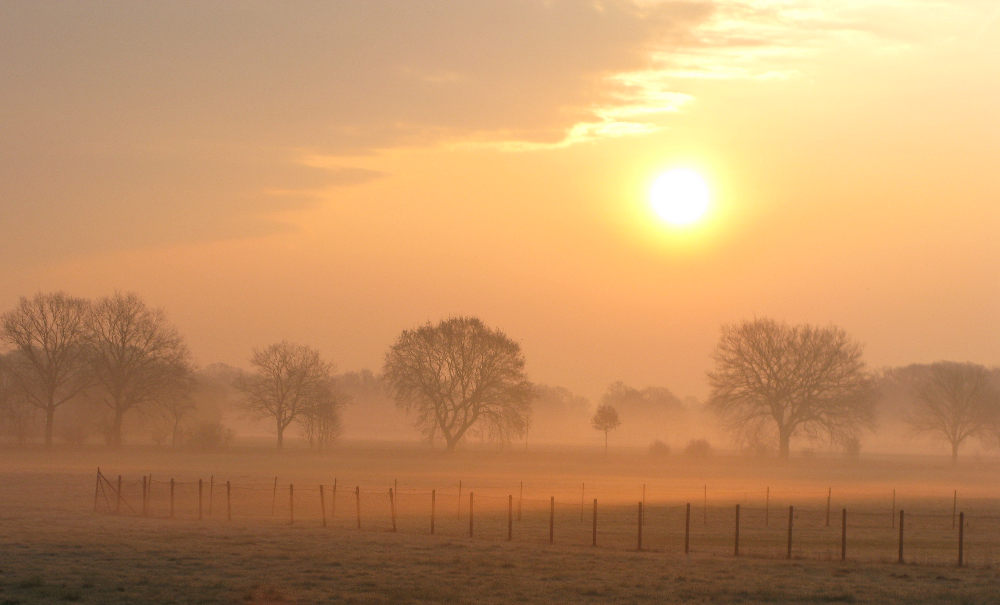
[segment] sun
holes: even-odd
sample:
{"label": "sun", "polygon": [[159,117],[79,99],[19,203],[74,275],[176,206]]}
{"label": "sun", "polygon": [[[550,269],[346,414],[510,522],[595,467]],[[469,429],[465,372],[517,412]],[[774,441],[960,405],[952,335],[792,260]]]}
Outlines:
{"label": "sun", "polygon": [[658,216],[668,223],[675,226],[687,226],[698,222],[708,211],[711,196],[707,183],[699,173],[689,168],[676,168],[664,173],[657,178],[650,191],[651,205]]}

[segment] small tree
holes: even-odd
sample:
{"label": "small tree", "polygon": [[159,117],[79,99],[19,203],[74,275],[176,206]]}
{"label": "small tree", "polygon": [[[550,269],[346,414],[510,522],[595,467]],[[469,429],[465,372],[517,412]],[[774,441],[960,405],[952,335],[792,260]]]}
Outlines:
{"label": "small tree", "polygon": [[807,325],[791,326],[768,319],[758,319],[724,327],[714,354],[715,368],[708,374],[711,390],[709,405],[721,416],[728,427],[745,441],[758,439],[764,434],[777,437],[780,457],[788,458],[790,439],[799,433],[812,438],[827,437],[832,441],[843,443],[858,435],[861,429],[873,425],[875,392],[874,383],[862,359],[862,346],[849,338],[843,330],[835,327],[820,328]]}
{"label": "small tree", "polygon": [[331,366],[321,359],[319,352],[307,346],[282,341],[264,348],[254,350],[251,359],[254,370],[252,374],[243,374],[236,380],[236,387],[243,392],[246,407],[250,412],[259,416],[272,418],[275,423],[278,450],[282,448],[284,432],[293,421],[299,420],[310,410],[315,408],[328,394]]}
{"label": "small tree", "polygon": [[135,408],[161,403],[170,398],[183,396],[190,387],[192,370],[188,350],[176,329],[169,324],[162,310],[149,308],[137,295],[117,293],[96,302],[89,317],[87,341],[93,373],[100,387],[100,395],[112,414],[107,436],[110,446],[115,447],[122,445],[122,424],[125,414]]}
{"label": "small tree", "polygon": [[617,410],[611,404],[602,404],[597,409],[592,419],[592,425],[596,430],[603,431],[605,439],[605,455],[607,455],[608,447],[608,433],[616,428],[621,424]]}
{"label": "small tree", "polygon": [[487,438],[503,443],[524,435],[529,423],[533,390],[524,373],[525,360],[519,345],[499,330],[487,328],[480,319],[469,317],[456,317],[433,325],[429,323],[414,330],[404,330],[385,356],[384,375],[400,408],[416,413],[416,425],[430,439],[438,432],[445,439],[447,451],[452,451],[470,429],[480,430]]}
{"label": "small tree", "polygon": [[913,410],[905,420],[917,431],[935,433],[946,439],[951,446],[952,462],[956,464],[960,446],[969,438],[989,439],[1000,422],[1000,390],[997,386],[997,377],[985,367],[977,364],[942,361],[927,365],[913,365],[891,371],[889,375],[902,384],[914,398]]}
{"label": "small tree", "polygon": [[27,402],[42,411],[45,420],[44,441],[46,446],[52,446],[55,411],[77,396],[88,386],[91,376],[88,370],[84,344],[86,333],[89,302],[59,292],[50,294],[38,294],[31,298],[22,297],[15,309],[2,315],[0,339],[14,347],[14,354],[8,358],[8,372]]}
{"label": "small tree", "polygon": [[302,423],[310,447],[322,450],[331,444],[341,432],[341,426],[340,409],[344,403],[344,397],[333,388],[332,381],[328,381],[320,389],[315,399],[303,410]]}

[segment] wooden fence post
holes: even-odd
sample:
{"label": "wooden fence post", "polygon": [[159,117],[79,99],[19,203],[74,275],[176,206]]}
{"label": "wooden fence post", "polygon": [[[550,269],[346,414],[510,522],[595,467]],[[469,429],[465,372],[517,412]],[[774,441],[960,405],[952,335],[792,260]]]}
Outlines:
{"label": "wooden fence post", "polygon": [[904,563],[904,511],[901,509],[899,512],[899,536],[898,559],[898,563]]}
{"label": "wooden fence post", "polygon": [[959,516],[959,530],[958,553],[958,566],[962,568],[964,561],[964,515],[963,511]]}
{"label": "wooden fence post", "polygon": [[360,490],[359,486],[356,486],[355,494],[356,498],[356,510],[357,528],[361,530],[361,511],[360,494]]}
{"label": "wooden fence post", "polygon": [[199,477],[198,484],[198,519],[200,522],[203,518],[203,480]]}
{"label": "wooden fence post", "polygon": [[691,508],[691,504],[688,502],[686,505],[685,526],[684,545],[684,552],[686,555],[689,554],[690,535],[690,526]]}
{"label": "wooden fence post", "polygon": [[290,525],[294,523],[294,487],[291,482],[289,485],[289,505]]}
{"label": "wooden fence post", "polygon": [[828,488],[828,492],[826,512],[826,521],[825,526],[828,527],[830,526],[831,506],[832,492],[832,488]]}
{"label": "wooden fence post", "polygon": [[508,533],[507,540],[512,542],[513,511],[513,498],[512,494],[509,494],[508,499]]}
{"label": "wooden fence post", "polygon": [[272,503],[272,516],[276,516],[276,499],[278,479],[276,475],[273,482]]}
{"label": "wooden fence post", "polygon": [[643,518],[643,505],[642,501],[638,501],[638,516],[637,545],[637,550],[640,551],[642,550],[642,540]]}
{"label": "wooden fence post", "polygon": [[170,480],[170,512],[169,516],[171,519],[175,517],[175,482],[172,477]]}
{"label": "wooden fence post", "polygon": [[319,487],[320,491],[320,499],[321,509],[322,523],[322,527],[327,527],[327,521],[325,503],[325,498],[324,487],[321,483]]}
{"label": "wooden fence post", "polygon": [[121,492],[122,486],[122,476],[118,475],[117,479],[116,502],[115,513],[120,514],[122,498]]}
{"label": "wooden fence post", "polygon": [[554,512],[555,508],[554,501],[554,496],[550,498],[550,508],[549,531],[549,542],[551,545],[554,541]]}
{"label": "wooden fence post", "polygon": [[735,509],[735,527],[734,550],[734,558],[739,556],[740,527],[740,504],[736,504]]}
{"label": "wooden fence post", "polygon": [[470,491],[469,496],[469,537],[472,538],[473,536],[474,510],[474,492]]}
{"label": "wooden fence post", "polygon": [[393,488],[390,488],[389,491],[390,508],[392,527],[392,531],[395,532],[397,531],[396,518],[395,493]]}
{"label": "wooden fence post", "polygon": [[209,491],[208,516],[213,518],[214,487],[214,474],[210,476]]}
{"label": "wooden fence post", "polygon": [[593,501],[593,507],[592,530],[592,546],[597,547],[597,501],[596,497]]}
{"label": "wooden fence post", "polygon": [[435,523],[436,501],[436,490],[432,489],[431,496],[431,513],[430,534],[434,536],[435,530]]}
{"label": "wooden fence post", "polygon": [[226,492],[227,514],[227,521],[231,521],[232,518],[231,513],[231,484],[228,479],[226,482]]}
{"label": "wooden fence post", "polygon": [[790,505],[789,508],[788,524],[787,543],[787,553],[786,558],[791,560],[792,556],[792,537],[793,527],[794,507]]}
{"label": "wooden fence post", "polygon": [[841,543],[841,561],[846,561],[847,528],[847,510],[845,507],[842,511],[842,520]]}
{"label": "wooden fence post", "polygon": [[102,478],[100,469],[98,466],[97,470],[95,482],[94,503],[94,512],[96,513],[98,510],[99,495],[101,484],[101,478]]}

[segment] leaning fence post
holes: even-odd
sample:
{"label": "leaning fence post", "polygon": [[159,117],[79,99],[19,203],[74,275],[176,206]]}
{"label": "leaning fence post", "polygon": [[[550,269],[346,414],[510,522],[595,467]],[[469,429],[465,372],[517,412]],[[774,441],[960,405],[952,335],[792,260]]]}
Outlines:
{"label": "leaning fence post", "polygon": [[117,481],[116,500],[116,504],[115,513],[120,514],[122,498],[121,492],[122,486],[122,476],[118,474]]}
{"label": "leaning fence post", "polygon": [[513,498],[512,494],[508,494],[508,533],[507,540],[512,541],[513,512]]}
{"label": "leaning fence post", "polygon": [[390,487],[389,492],[390,508],[392,527],[392,531],[395,532],[397,531],[396,518],[395,495],[394,489]]}
{"label": "leaning fence post", "polygon": [[327,521],[325,503],[325,498],[324,487],[321,483],[319,487],[320,493],[321,514],[322,518],[322,527],[327,527]]}
{"label": "leaning fence post", "polygon": [[199,521],[203,519],[203,480],[199,477],[198,484],[198,519]]}
{"label": "leaning fence post", "polygon": [[790,505],[789,508],[788,524],[787,541],[787,558],[791,560],[792,554],[792,539],[793,523],[794,507]]}
{"label": "leaning fence post", "polygon": [[962,568],[964,561],[963,557],[964,553],[964,511],[959,516],[959,530],[958,553],[958,566]]}
{"label": "leaning fence post", "polygon": [[638,501],[638,516],[637,545],[637,550],[640,551],[642,550],[642,539],[643,517],[643,505],[642,501]]}
{"label": "leaning fence post", "polygon": [[842,520],[841,543],[841,561],[846,561],[847,528],[847,510],[845,507],[842,511]]}
{"label": "leaning fence post", "polygon": [[361,513],[360,494],[360,490],[359,486],[356,486],[355,494],[356,498],[356,505],[357,529],[361,529]]}
{"label": "leaning fence post", "polygon": [[550,508],[549,531],[549,542],[550,544],[554,542],[554,512],[555,508],[554,501],[554,496],[550,498]]}
{"label": "leaning fence post", "polygon": [[899,512],[899,538],[898,559],[898,563],[904,563],[904,511],[901,509]]}
{"label": "leaning fence post", "polygon": [[231,513],[231,484],[229,480],[227,480],[226,485],[226,494],[227,516],[227,521],[231,521],[232,518]]}
{"label": "leaning fence post", "polygon": [[739,557],[740,526],[740,504],[736,504],[735,509],[735,527],[734,550],[734,556]]}
{"label": "leaning fence post", "polygon": [[593,501],[593,509],[592,532],[592,546],[597,547],[597,501],[596,497]]}
{"label": "leaning fence post", "polygon": [[684,550],[685,555],[689,554],[690,530],[691,504],[687,502],[686,506],[685,523]]}
{"label": "leaning fence post", "polygon": [[469,496],[469,537],[472,538],[473,536],[474,509],[474,493],[470,491]]}
{"label": "leaning fence post", "polygon": [[434,536],[435,530],[435,523],[436,501],[436,490],[432,489],[431,496],[431,513],[430,534]]}
{"label": "leaning fence post", "polygon": [[170,480],[170,518],[175,518],[175,482],[172,477]]}

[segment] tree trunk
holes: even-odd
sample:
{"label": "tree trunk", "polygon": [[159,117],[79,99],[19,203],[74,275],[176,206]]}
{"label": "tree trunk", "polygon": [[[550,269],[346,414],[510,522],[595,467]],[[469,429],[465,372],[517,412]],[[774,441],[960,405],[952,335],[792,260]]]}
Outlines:
{"label": "tree trunk", "polygon": [[783,459],[788,459],[790,450],[789,443],[790,445],[790,431],[783,429],[779,429],[779,457]]}
{"label": "tree trunk", "polygon": [[959,448],[960,443],[956,442],[952,442],[952,464],[953,466],[957,465],[957,461]]}
{"label": "tree trunk", "polygon": [[122,445],[122,434],[123,412],[120,408],[116,407],[114,411],[114,416],[110,434],[109,445],[113,448],[120,448]]}
{"label": "tree trunk", "polygon": [[277,436],[277,444],[276,446],[278,450],[283,449],[283,432],[285,427],[284,427],[280,421],[276,422]]}
{"label": "tree trunk", "polygon": [[453,452],[457,446],[458,438],[453,438],[445,434],[446,444],[446,451]]}
{"label": "tree trunk", "polygon": [[175,421],[172,428],[171,443],[172,448],[177,448],[178,444],[179,432],[179,420]]}
{"label": "tree trunk", "polygon": [[53,430],[55,406],[50,403],[50,405],[46,407],[46,421],[44,439],[45,447],[51,447],[53,440]]}

